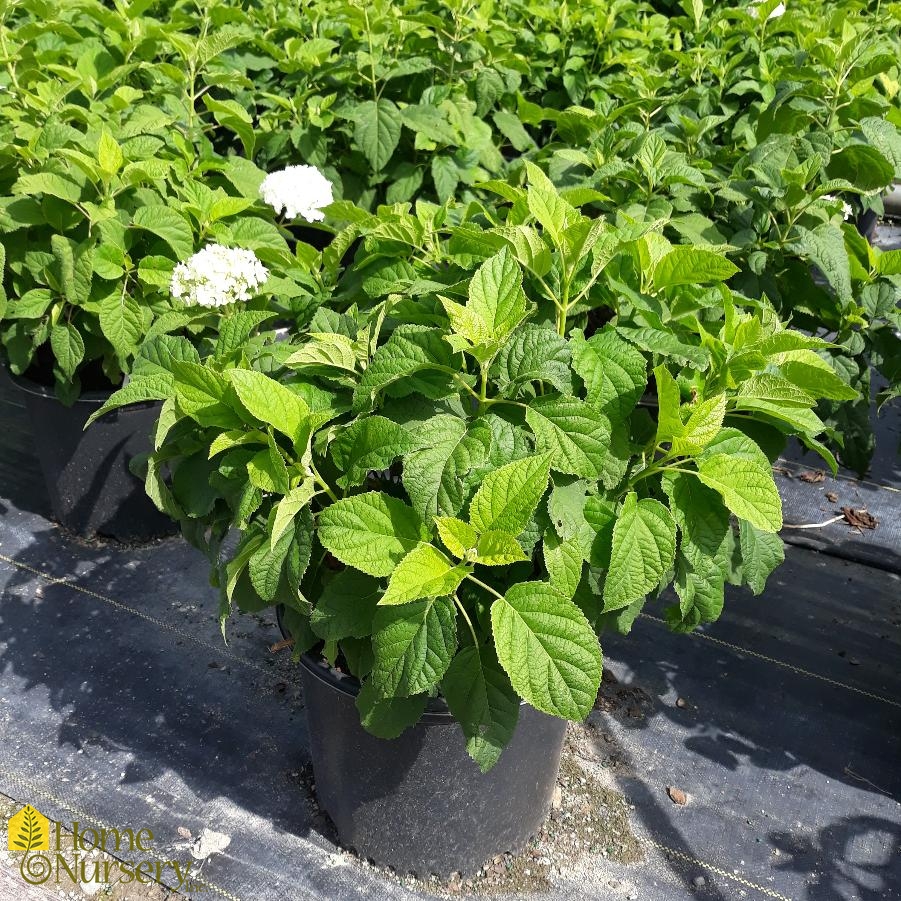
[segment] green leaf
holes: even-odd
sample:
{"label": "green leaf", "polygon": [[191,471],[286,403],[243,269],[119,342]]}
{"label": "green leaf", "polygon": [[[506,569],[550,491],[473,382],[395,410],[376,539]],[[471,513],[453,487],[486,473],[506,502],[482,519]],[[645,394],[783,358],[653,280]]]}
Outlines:
{"label": "green leaf", "polygon": [[331,459],[345,473],[336,480],[338,485],[346,489],[363,483],[371,470],[379,471],[389,468],[395,459],[418,447],[420,443],[411,432],[385,417],[375,415],[355,420],[351,425],[341,430],[330,446]]}
{"label": "green leaf", "polygon": [[102,172],[108,176],[114,175],[123,167],[124,159],[121,147],[107,128],[103,128],[98,143],[97,160]]}
{"label": "green leaf", "polygon": [[513,113],[506,110],[496,110],[493,115],[493,120],[498,129],[516,150],[522,153],[535,147],[535,143],[522,124],[519,118]]}
{"label": "green leaf", "polygon": [[473,353],[481,360],[488,359],[498,349],[525,317],[528,307],[522,284],[522,272],[510,249],[505,248],[484,262],[472,277],[468,290],[468,302],[464,307],[443,297],[442,301],[455,333],[465,339]]}
{"label": "green leaf", "polygon": [[409,105],[401,113],[403,123],[413,131],[421,133],[431,141],[438,144],[455,145],[458,139],[455,130],[444,113],[438,108],[426,103]]}
{"label": "green leaf", "polygon": [[183,414],[191,417],[203,426],[218,426],[225,429],[240,428],[243,424],[242,420],[226,401],[228,382],[222,374],[197,363],[187,360],[173,360],[172,369],[175,379],[174,387],[179,411]]}
{"label": "green leaf", "polygon": [[755,595],[760,595],[764,590],[768,576],[784,562],[784,546],[780,535],[757,529],[749,522],[742,520],[739,524],[739,536],[742,559],[742,572],[743,578]]}
{"label": "green leaf", "polygon": [[644,392],[647,382],[647,363],[643,354],[633,346],[619,337],[614,329],[607,327],[586,340],[580,331],[575,332],[570,342],[573,359],[573,368],[585,383],[588,403],[596,406],[612,420],[619,423],[629,415]]}
{"label": "green leaf", "polygon": [[748,437],[734,429],[724,429],[718,438],[708,446],[698,460],[698,478],[705,484],[717,491],[733,514],[766,532],[778,532],[782,526],[782,512],[781,501],[773,477],[769,461],[757,445]]}
{"label": "green leaf", "polygon": [[613,529],[612,553],[603,592],[605,612],[624,608],[651,592],[660,582],[673,564],[676,544],[676,526],[670,511],[658,501],[647,498],[639,500],[635,492],[629,492]]}
{"label": "green leaf", "polygon": [[391,159],[399,140],[403,121],[401,114],[395,103],[390,100],[381,99],[365,101],[357,105],[353,115],[355,123],[355,139],[375,172],[381,171]]}
{"label": "green leaf", "polygon": [[432,156],[430,168],[435,188],[439,201],[443,203],[454,195],[459,181],[459,170],[453,158],[436,154]]}
{"label": "green leaf", "polygon": [[263,600],[270,603],[275,600],[282,574],[282,569],[289,551],[294,540],[294,527],[285,531],[275,543],[264,541],[249,559],[248,566],[249,577],[254,588]]}
{"label": "green leaf", "polygon": [[384,606],[406,604],[422,598],[431,598],[453,594],[468,571],[462,565],[455,565],[439,550],[430,544],[420,544],[402,559],[392,574],[386,591],[379,603]]}
{"label": "green leaf", "polygon": [[474,548],[478,541],[478,534],[469,524],[451,516],[439,516],[434,519],[441,539],[447,549],[455,556],[460,559],[464,558],[470,550]]}
{"label": "green leaf", "polygon": [[563,394],[572,394],[572,379],[570,371],[570,346],[554,329],[530,324],[518,328],[501,350],[496,361],[499,389],[507,397],[515,397],[519,388],[532,382],[542,382],[551,384]]}
{"label": "green leaf", "polygon": [[372,633],[372,625],[378,601],[383,592],[380,583],[372,577],[353,569],[347,568],[338,573],[324,585],[310,618],[311,626],[316,635],[328,642],[350,637],[367,639]]}
{"label": "green leaf", "polygon": [[837,295],[840,301],[850,301],[852,297],[852,287],[850,273],[850,264],[843,234],[839,228],[829,223],[824,223],[811,230],[796,225],[796,230],[800,237],[800,248],[822,272]]}
{"label": "green leaf", "polygon": [[382,697],[370,679],[364,682],[357,697],[356,706],[360,716],[362,726],[369,732],[377,737],[388,740],[396,738],[408,728],[416,723],[424,711],[428,700],[428,695],[422,694],[411,697]]}
{"label": "green leaf", "polygon": [[418,514],[405,503],[389,495],[377,492],[371,492],[339,500],[319,514],[319,537],[324,547],[343,563],[374,576],[389,576],[404,557],[419,544],[430,540]]}
{"label": "green leaf", "polygon": [[493,530],[484,533],[479,536],[476,546],[476,552],[472,558],[473,562],[489,566],[503,566],[528,559],[524,553],[515,536],[505,532]]}
{"label": "green leaf", "polygon": [[461,649],[453,659],[442,681],[441,688],[451,712],[460,725],[467,740],[467,751],[484,773],[491,769],[512,737],[519,717],[520,700],[513,690],[508,677],[499,664],[492,649],[487,646],[469,646]]}
{"label": "green leaf", "polygon": [[883,189],[892,184],[895,174],[894,165],[875,147],[864,144],[852,144],[834,153],[827,168],[827,175],[833,179],[844,179],[863,192],[869,192]]}
{"label": "green leaf", "polygon": [[785,378],[791,383],[814,397],[836,400],[854,400],[859,396],[857,391],[842,380],[828,363],[811,350],[797,350],[784,353],[779,358],[780,370]]}
{"label": "green leaf", "polygon": [[602,659],[597,637],[581,610],[546,583],[526,582],[512,586],[503,598],[494,602],[491,609],[491,619],[499,662],[509,676],[513,687],[522,698],[537,709],[552,715],[577,720],[584,719],[594,706],[601,679]]}
{"label": "green leaf", "polygon": [[454,602],[448,597],[418,600],[406,605],[379,607],[373,620],[373,638],[374,663],[371,679],[374,686],[384,696],[408,696],[432,690],[444,676],[457,648]]}
{"label": "green leaf", "polygon": [[102,332],[112,345],[120,359],[125,359],[135,353],[144,333],[144,318],[141,306],[129,295],[116,290],[100,302],[99,319]]}
{"label": "green leaf", "polygon": [[461,418],[446,414],[441,414],[427,420],[418,427],[423,435],[428,435],[428,445],[405,454],[402,475],[404,486],[415,509],[425,519],[441,514],[452,515],[458,514],[467,499],[469,490],[467,476],[474,467],[484,462],[491,448],[491,430],[485,423],[478,420],[468,424]]}
{"label": "green leaf", "polygon": [[194,246],[193,231],[187,219],[169,206],[163,205],[145,206],[138,207],[132,218],[132,227],[149,232],[166,242],[175,254],[176,258],[183,261],[192,255]]}
{"label": "green leaf", "polygon": [[254,455],[247,465],[248,475],[249,480],[252,485],[267,493],[286,494],[289,489],[289,478],[285,462],[281,454],[272,441],[270,446]]}
{"label": "green leaf", "polygon": [[305,444],[309,431],[309,408],[299,396],[275,380],[260,372],[242,369],[228,369],[225,374],[234,388],[242,404],[253,417],[271,426],[289,438],[297,448]]}
{"label": "green leaf", "polygon": [[702,371],[707,369],[711,363],[708,351],[702,347],[689,344],[681,340],[679,336],[670,331],[663,331],[652,328],[639,328],[618,326],[617,331],[620,336],[647,352],[657,354],[665,358],[671,358],[677,362]]}
{"label": "green leaf", "polygon": [[547,487],[550,469],[550,455],[530,456],[510,463],[486,475],[470,506],[470,522],[479,532],[500,531],[517,536],[525,529]]}
{"label": "green leaf", "polygon": [[556,471],[590,479],[598,479],[605,471],[611,437],[610,423],[606,416],[577,398],[545,396],[536,398],[526,409],[525,417],[535,436],[536,452],[551,455],[551,468]]}
{"label": "green leaf", "polygon": [[703,450],[720,432],[726,412],[726,394],[719,394],[688,408],[691,413],[683,425],[679,434],[672,439],[672,452],[683,455],[694,455]]}
{"label": "green leaf", "polygon": [[405,325],[396,329],[386,343],[377,350],[354,392],[354,410],[358,412],[369,407],[377,393],[392,384],[426,369],[451,366],[451,351],[443,336],[441,329],[410,325]]}
{"label": "green leaf", "polygon": [[316,483],[311,477],[303,481],[300,485],[291,490],[280,500],[276,506],[270,533],[270,544],[274,545],[291,525],[299,512],[308,506],[310,501],[316,492]]}
{"label": "green leaf", "polygon": [[582,575],[584,555],[582,545],[577,537],[561,538],[554,529],[550,529],[545,532],[543,544],[543,559],[552,586],[566,598],[572,599],[577,591]]}
{"label": "green leaf", "polygon": [[87,423],[89,425],[111,410],[134,403],[145,402],[151,400],[166,400],[171,396],[174,389],[174,380],[172,376],[167,374],[157,374],[132,379],[126,385],[114,392],[102,406],[92,414]]}
{"label": "green leaf", "polygon": [[68,322],[52,327],[50,335],[50,343],[59,368],[66,380],[71,380],[84,357],[85,351],[84,341],[76,328]]}
{"label": "green leaf", "polygon": [[241,310],[220,321],[215,350],[216,359],[225,359],[242,348],[252,333],[263,323],[275,315],[273,311]]}
{"label": "green leaf", "polygon": [[676,245],[655,266],[653,274],[653,285],[658,289],[682,285],[693,285],[725,281],[740,270],[720,252],[692,245]]}

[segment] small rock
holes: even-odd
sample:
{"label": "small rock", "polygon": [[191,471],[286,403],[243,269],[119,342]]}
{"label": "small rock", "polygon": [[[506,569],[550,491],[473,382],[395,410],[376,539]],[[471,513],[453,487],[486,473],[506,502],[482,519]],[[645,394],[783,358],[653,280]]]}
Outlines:
{"label": "small rock", "polygon": [[668,795],[673,803],[680,806],[684,806],[687,802],[688,798],[686,793],[680,788],[673,786],[668,786],[666,790]]}
{"label": "small rock", "polygon": [[687,705],[686,699],[679,697],[676,701],[676,706],[681,709],[684,709]]}
{"label": "small rock", "polygon": [[704,876],[698,876],[693,879],[693,885],[697,888],[703,888],[706,884],[706,880]]}
{"label": "small rock", "polygon": [[177,833],[181,838],[190,840],[192,838],[192,834],[190,830],[180,825],[177,829]]}
{"label": "small rock", "polygon": [[829,491],[825,493],[826,499],[831,503],[836,503],[838,500],[838,495],[834,492]]}
{"label": "small rock", "polygon": [[556,785],[553,792],[551,804],[552,808],[556,810],[561,808],[562,802],[562,788],[558,785]]}

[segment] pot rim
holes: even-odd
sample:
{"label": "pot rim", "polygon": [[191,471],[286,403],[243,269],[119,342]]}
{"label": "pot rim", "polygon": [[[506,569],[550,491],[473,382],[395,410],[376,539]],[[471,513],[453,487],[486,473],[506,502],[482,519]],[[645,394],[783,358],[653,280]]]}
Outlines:
{"label": "pot rim", "polygon": [[[29,378],[13,373],[10,368],[6,366],[6,373],[15,386],[24,393],[61,403],[57,397],[54,389],[36,382]],[[83,391],[74,402],[76,404],[81,403],[90,404],[94,406],[102,406],[120,387],[111,386],[110,391]],[[147,408],[159,403],[159,401],[144,401],[119,409],[114,412],[127,413],[131,408],[136,410]]]}
{"label": "pot rim", "polygon": [[[355,699],[359,694],[361,686],[357,678],[351,675],[336,670],[323,658],[314,656],[308,652],[300,655],[300,663],[310,675],[345,695]],[[450,711],[445,700],[439,696],[428,699],[425,710],[417,722],[449,725],[457,722],[456,718]],[[527,702],[520,699],[520,708],[527,706]]]}
{"label": "pot rim", "polygon": [[[361,687],[356,677],[341,672],[331,667],[325,659],[315,657],[308,653],[303,653],[300,658],[301,664],[307,672],[319,681],[347,696],[355,699],[358,695]],[[428,700],[425,711],[417,722],[449,725],[456,722],[456,718],[452,714],[443,699],[435,697]]]}

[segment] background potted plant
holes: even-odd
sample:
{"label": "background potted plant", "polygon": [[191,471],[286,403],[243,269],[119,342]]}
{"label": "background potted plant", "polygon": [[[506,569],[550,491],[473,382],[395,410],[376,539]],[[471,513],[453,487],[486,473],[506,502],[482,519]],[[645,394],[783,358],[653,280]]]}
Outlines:
{"label": "background potted plant", "polygon": [[[130,471],[150,449],[149,436],[160,410],[157,400],[103,418],[90,432],[82,433],[86,421],[128,377],[153,371],[160,361],[145,353],[134,372],[138,350],[146,341],[177,333],[186,336],[202,355],[217,342],[238,343],[276,316],[291,320],[314,302],[320,287],[306,261],[313,248],[301,242],[286,243],[287,230],[273,222],[274,212],[260,200],[264,174],[246,159],[219,157],[203,144],[184,140],[168,115],[148,116],[148,106],[125,104],[118,92],[92,103],[89,115],[76,103],[61,108],[35,141],[5,147],[8,195],[1,198],[0,235],[0,340],[8,370],[22,392],[31,417],[36,447],[56,519],[87,536],[97,532],[122,539],[143,539],[173,531],[172,523],[150,504]],[[288,186],[304,208],[287,212],[311,217],[332,198],[319,171],[308,168]],[[24,78],[14,112],[21,116],[42,96],[38,85],[30,95]],[[273,172],[266,199],[287,195],[282,174]],[[219,306],[240,303],[249,313],[236,319],[222,316]],[[18,155],[28,155],[28,165],[20,166]],[[190,291],[200,280],[207,290]],[[269,288],[264,298],[259,291],[265,281]]]}
{"label": "background potted plant", "polygon": [[[814,444],[822,425],[809,408],[838,378],[814,352],[826,342],[783,327],[768,304],[734,295],[718,283],[735,271],[719,250],[671,245],[658,233],[587,217],[568,203],[536,168],[527,186],[512,190],[510,210],[520,224],[490,224],[479,205],[380,209],[351,228],[363,238],[356,258],[306,328],[281,349],[280,365],[262,372],[256,348],[189,359],[188,343],[160,377],[169,387],[148,475],[148,492],[209,555],[221,593],[222,628],[233,605],[247,612],[278,605],[301,662],[318,796],[347,846],[402,872],[471,872],[492,854],[523,844],[547,813],[563,737],[563,719],[583,719],[594,705],[603,667],[598,638],[607,628],[627,632],[645,604],[672,583],[679,599],[665,611],[670,627],[684,632],[719,616],[727,580],[759,591],[782,558],[780,501],[766,453],[752,436],[780,428]],[[661,304],[685,314],[653,328],[640,325],[631,303],[610,304],[627,286],[634,304]],[[106,408],[133,401],[157,388],[136,377]],[[578,329],[602,306],[609,315],[603,328]],[[656,402],[656,418],[639,401],[649,392]],[[223,542],[232,527],[241,533],[236,547]]]}

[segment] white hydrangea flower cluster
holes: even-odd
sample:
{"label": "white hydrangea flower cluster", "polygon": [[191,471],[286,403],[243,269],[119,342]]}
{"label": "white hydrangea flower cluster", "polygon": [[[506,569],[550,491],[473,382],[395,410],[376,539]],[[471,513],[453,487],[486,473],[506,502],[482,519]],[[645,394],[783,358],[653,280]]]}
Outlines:
{"label": "white hydrangea flower cluster", "polygon": [[[781,17],[786,11],[786,6],[784,2],[781,2],[775,7],[768,16],[767,21]],[[756,7],[765,0],[752,0],[752,14],[758,19],[760,14]]]}
{"label": "white hydrangea flower cluster", "polygon": [[324,217],[321,209],[333,202],[333,190],[331,184],[316,166],[304,165],[294,165],[267,175],[261,184],[260,191],[262,199],[278,213],[284,212],[289,219],[300,217],[309,222],[323,221]]}
{"label": "white hydrangea flower cluster", "polygon": [[177,265],[173,273],[170,285],[170,294],[177,299],[183,299],[187,304],[214,308],[251,299],[253,293],[267,280],[268,272],[251,249],[231,248],[216,244],[210,244],[185,261]]}

